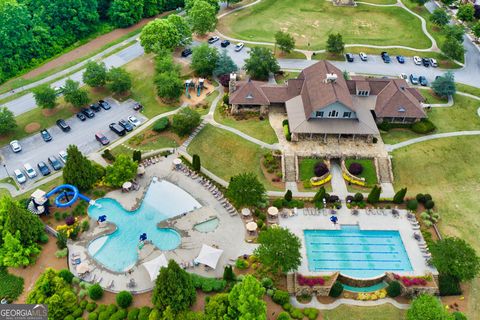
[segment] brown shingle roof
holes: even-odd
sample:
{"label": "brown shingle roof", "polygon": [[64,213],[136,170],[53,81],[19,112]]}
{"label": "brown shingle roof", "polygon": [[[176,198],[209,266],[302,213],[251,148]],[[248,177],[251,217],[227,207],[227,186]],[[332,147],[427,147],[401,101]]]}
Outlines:
{"label": "brown shingle roof", "polygon": [[402,117],[421,118],[425,118],[426,115],[417,97],[412,94],[411,90],[408,90],[408,84],[403,80],[400,79],[391,80],[378,95],[375,108],[375,113],[378,118],[389,117]]}
{"label": "brown shingle roof", "polygon": [[356,91],[370,91],[370,86],[368,81],[356,81]]}
{"label": "brown shingle roof", "polygon": [[270,101],[269,100],[260,88],[263,85],[267,83],[263,82],[249,80],[247,81],[238,81],[237,83],[235,92],[231,93],[230,92],[229,101],[231,104],[244,105],[269,105]]}

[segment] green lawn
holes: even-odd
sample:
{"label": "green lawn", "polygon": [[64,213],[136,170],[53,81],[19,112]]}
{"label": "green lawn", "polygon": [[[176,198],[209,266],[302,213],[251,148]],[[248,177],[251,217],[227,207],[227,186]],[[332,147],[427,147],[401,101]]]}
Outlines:
{"label": "green lawn", "polygon": [[425,103],[432,104],[444,104],[448,102],[448,98],[440,97],[435,94],[432,89],[420,89],[419,91],[421,94],[425,99]]}
{"label": "green lawn", "polygon": [[480,97],[480,88],[475,87],[459,83],[456,83],[456,87],[457,91],[467,93]]}
{"label": "green lawn", "polygon": [[328,34],[332,32],[340,32],[343,36],[345,43],[361,43],[377,45],[403,45],[418,48],[427,48],[431,46],[430,40],[422,33],[420,20],[405,10],[397,7],[377,7],[359,4],[355,7],[335,7],[329,1],[287,0],[263,0],[262,2],[246,9],[236,12],[221,19],[218,24],[218,29],[223,33],[233,37],[248,40],[274,42],[274,34],[279,30],[286,30],[294,36],[298,48],[309,48],[315,50],[324,49]]}
{"label": "green lawn", "polygon": [[267,118],[263,120],[259,120],[259,118],[255,117],[243,120],[237,120],[234,118],[227,115],[223,115],[220,109],[220,105],[215,109],[214,118],[217,122],[236,129],[245,133],[257,139],[270,144],[277,143],[278,139],[276,135]]}
{"label": "green lawn", "polygon": [[[433,140],[413,145],[393,151],[393,168],[395,179],[395,189],[408,187],[408,196],[412,197],[419,193],[430,193],[433,197],[437,210],[442,214],[439,226],[442,233],[452,236],[459,236],[471,244],[480,253],[480,239],[477,234],[480,229],[480,217],[478,210],[480,183],[480,163],[477,158],[480,153],[480,136],[470,136],[468,137],[456,137]],[[469,314],[469,319],[475,319],[474,315],[480,314],[480,304],[478,292],[480,288],[480,280],[476,279],[473,283],[472,288]]]}
{"label": "green lawn", "polygon": [[388,304],[383,304],[383,305],[372,307],[362,307],[342,305],[332,310],[328,310],[322,311],[323,319],[326,320],[345,320],[349,319],[356,320],[401,320],[405,319],[406,311],[398,309],[392,305]]}
{"label": "green lawn", "polygon": [[[50,191],[51,190],[56,186],[57,186],[64,183],[62,174],[52,180],[39,185],[36,185],[36,189],[40,189],[46,192]],[[32,192],[31,190],[26,192],[15,197],[15,199],[19,200],[29,198]],[[41,179],[36,182],[40,182],[47,178],[41,178]]]}
{"label": "green lawn", "polygon": [[361,2],[363,2],[375,4],[380,4],[384,5],[389,4],[394,4],[398,1],[394,0],[361,0]]}
{"label": "green lawn", "polygon": [[360,177],[365,178],[366,183],[368,186],[372,186],[376,184],[378,182],[374,163],[372,159],[346,159],[345,161],[345,165],[348,171],[348,169],[351,163],[355,162],[361,164],[363,167],[363,172],[357,176]]}
{"label": "green lawn", "polygon": [[314,176],[314,168],[317,163],[322,161],[322,159],[308,158],[302,158],[299,162],[299,179],[300,181],[304,181],[308,180],[312,177]]}
{"label": "green lawn", "polygon": [[279,84],[284,84],[286,80],[293,79],[297,78],[300,73],[300,71],[296,72],[290,71],[284,71],[283,74],[279,74],[275,75],[275,79],[278,85]]}
{"label": "green lawn", "polygon": [[228,131],[217,128],[208,124],[196,137],[191,143],[188,148],[188,153],[192,155],[197,154],[200,156],[202,165],[204,167],[223,179],[227,181],[233,176],[245,172],[252,172],[256,174],[261,182],[265,185],[267,189],[274,189],[264,176],[260,166],[262,156],[266,151],[257,145],[246,140]]}

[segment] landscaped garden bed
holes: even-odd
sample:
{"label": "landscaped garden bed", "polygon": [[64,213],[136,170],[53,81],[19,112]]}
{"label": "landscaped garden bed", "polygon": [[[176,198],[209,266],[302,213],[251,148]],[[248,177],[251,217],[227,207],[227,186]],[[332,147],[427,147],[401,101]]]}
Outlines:
{"label": "landscaped garden bed", "polygon": [[[362,180],[355,179],[355,181],[351,181],[347,181],[347,187],[350,192],[365,191],[369,189],[374,185],[378,183],[377,175],[374,160],[372,159],[345,159],[345,167],[348,171],[350,175],[360,178]],[[359,180],[359,184],[354,182]]]}
{"label": "landscaped garden bed", "polygon": [[281,153],[276,151],[271,151],[264,154],[262,160],[261,165],[263,173],[266,178],[271,181],[272,184],[279,188],[283,188],[284,184],[282,180],[282,172],[281,157]]}
{"label": "landscaped garden bed", "polygon": [[318,190],[322,185],[327,191],[331,191],[331,183],[328,181],[324,183],[318,184],[312,184],[311,179],[314,178],[322,178],[328,175],[329,171],[329,165],[323,158],[305,157],[306,158],[298,157],[299,182],[297,184],[299,191],[307,191]]}

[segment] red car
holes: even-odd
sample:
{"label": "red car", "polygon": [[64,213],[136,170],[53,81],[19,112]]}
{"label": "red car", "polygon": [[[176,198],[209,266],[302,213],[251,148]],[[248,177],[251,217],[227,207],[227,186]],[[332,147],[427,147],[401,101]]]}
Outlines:
{"label": "red car", "polygon": [[96,133],[95,136],[96,140],[100,142],[103,145],[108,145],[110,141],[109,140],[108,138],[101,133]]}

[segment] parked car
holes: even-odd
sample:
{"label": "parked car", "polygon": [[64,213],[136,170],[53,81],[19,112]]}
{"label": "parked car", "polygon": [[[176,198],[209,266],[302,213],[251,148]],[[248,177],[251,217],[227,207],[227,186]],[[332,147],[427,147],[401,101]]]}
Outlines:
{"label": "parked car", "polygon": [[230,41],[228,40],[223,40],[221,43],[221,47],[225,48],[229,46],[230,45]]}
{"label": "parked car", "polygon": [[359,56],[362,61],[367,61],[368,59],[368,57],[365,53],[361,52],[360,51]]}
{"label": "parked car", "polygon": [[406,73],[401,73],[399,76],[399,78],[405,80],[407,83],[408,81],[408,77]]}
{"label": "parked car", "polygon": [[109,128],[118,135],[120,136],[124,136],[126,133],[125,129],[123,127],[116,123],[110,123]]}
{"label": "parked car", "polygon": [[210,38],[209,37],[208,42],[210,44],[212,44],[216,42],[220,39],[218,36],[214,36]]}
{"label": "parked car", "polygon": [[184,49],[181,53],[182,58],[183,57],[187,57],[192,54],[192,49],[188,48]]}
{"label": "parked car", "polygon": [[422,64],[422,60],[419,56],[415,56],[414,55],[413,60],[416,65],[420,65]]}
{"label": "parked car", "polygon": [[90,109],[95,112],[99,112],[101,109],[100,105],[97,103],[93,103],[95,104],[90,105]]}
{"label": "parked car", "polygon": [[21,170],[17,169],[14,170],[14,175],[16,179],[18,182],[18,183],[22,184],[26,182],[26,180],[27,180],[25,175],[23,174]]}
{"label": "parked car", "polygon": [[59,170],[63,167],[62,166],[59,160],[54,156],[50,156],[49,158],[48,156],[48,161],[54,170],[58,171]]}
{"label": "parked car", "polygon": [[66,151],[62,150],[58,153],[60,160],[61,158],[62,162],[66,164],[67,160],[67,155]]}
{"label": "parked car", "polygon": [[381,55],[381,57],[385,64],[386,63],[390,63],[391,61],[391,59],[388,53],[386,52],[382,52]]}
{"label": "parked car", "polygon": [[24,164],[24,169],[27,176],[31,179],[35,178],[37,175],[37,173],[33,167],[28,163]]}
{"label": "parked car", "polygon": [[40,172],[43,176],[49,175],[51,171],[45,162],[42,161],[38,163],[37,166]]}
{"label": "parked car", "polygon": [[136,127],[140,125],[141,124],[139,120],[134,116],[130,116],[129,115],[128,120],[134,128],[135,127]]}
{"label": "parked car", "polygon": [[76,117],[81,121],[85,121],[86,119],[86,117],[84,113],[80,112],[76,114]]}
{"label": "parked car", "polygon": [[136,102],[133,106],[133,109],[136,111],[142,110],[143,109],[143,105],[139,104],[141,103]]}
{"label": "parked car", "polygon": [[427,86],[428,84],[426,77],[422,76],[421,75],[418,79],[419,82],[421,86]]}
{"label": "parked car", "polygon": [[244,46],[244,43],[242,42],[238,43],[237,43],[234,49],[237,53],[238,52],[242,50]]}
{"label": "parked car", "polygon": [[107,110],[111,109],[111,106],[108,102],[103,100],[99,100],[98,104],[105,110]]}
{"label": "parked car", "polygon": [[53,87],[54,90],[56,95],[57,95],[57,96],[62,94],[64,90],[65,89],[61,86],[59,87]]}
{"label": "parked car", "polygon": [[127,121],[123,119],[121,119],[118,123],[119,125],[125,129],[125,131],[129,132],[133,130],[133,126]]}
{"label": "parked car", "polygon": [[428,58],[422,58],[422,62],[423,66],[428,67],[430,66],[430,59]]}
{"label": "parked car", "polygon": [[110,141],[109,140],[108,138],[101,133],[96,133],[95,136],[96,140],[100,142],[103,145],[108,145]]}
{"label": "parked car", "polygon": [[10,142],[10,147],[14,153],[18,153],[18,152],[22,151],[22,148],[18,140],[14,140]]}
{"label": "parked car", "polygon": [[52,140],[52,136],[50,134],[47,130],[48,129],[44,129],[40,131],[41,136],[44,141],[47,142],[51,141]]}
{"label": "parked car", "polygon": [[68,132],[72,129],[71,128],[65,121],[66,120],[60,119],[59,118],[56,122],[57,126],[64,132]]}
{"label": "parked car", "polygon": [[419,83],[419,77],[417,75],[413,74],[410,75],[410,80],[411,84],[416,85],[420,84]]}
{"label": "parked car", "polygon": [[405,58],[403,56],[399,55],[397,56],[396,57],[397,60],[400,64],[404,64],[405,62]]}
{"label": "parked car", "polygon": [[81,114],[82,113],[88,118],[92,118],[96,115],[95,114],[91,109],[87,108],[82,108],[81,110]]}
{"label": "parked car", "polygon": [[438,64],[436,59],[432,58],[428,59],[430,60],[430,65],[435,68],[438,67]]}
{"label": "parked car", "polygon": [[354,58],[353,54],[349,53],[346,53],[345,56],[347,61],[350,62],[354,62]]}

